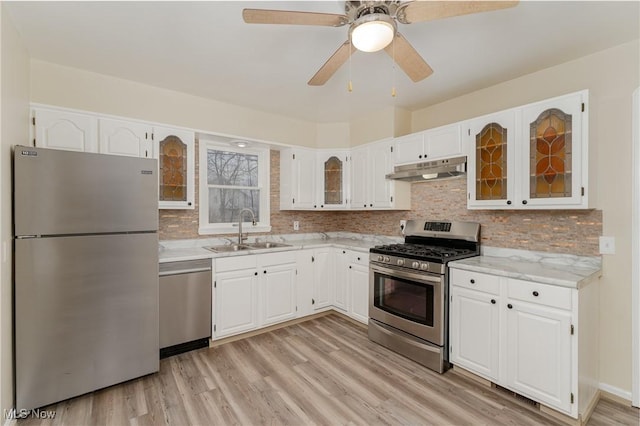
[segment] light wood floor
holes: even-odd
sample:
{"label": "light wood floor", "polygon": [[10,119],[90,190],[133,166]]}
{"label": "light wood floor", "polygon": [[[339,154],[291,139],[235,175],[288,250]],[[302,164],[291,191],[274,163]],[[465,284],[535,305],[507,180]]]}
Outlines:
{"label": "light wood floor", "polygon": [[[202,349],[162,360],[159,373],[69,400],[46,408],[57,412],[54,420],[23,419],[18,422],[18,426],[37,425],[218,425],[237,424],[242,425],[373,424],[408,425],[426,424],[449,425],[522,425],[559,424],[526,405],[497,391],[450,372],[441,376],[367,340],[366,329],[336,314],[326,316],[213,348]],[[638,426],[639,410],[601,400],[589,424],[593,426],[626,424]]]}

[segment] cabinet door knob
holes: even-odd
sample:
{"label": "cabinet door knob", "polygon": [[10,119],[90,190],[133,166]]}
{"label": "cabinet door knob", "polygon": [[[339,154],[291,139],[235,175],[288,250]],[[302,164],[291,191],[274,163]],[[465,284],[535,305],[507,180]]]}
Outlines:
{"label": "cabinet door knob", "polygon": [[365,203],[364,205],[365,209],[367,206]]}
{"label": "cabinet door knob", "polygon": [[346,251],[343,250],[342,253],[345,254],[346,254]]}
{"label": "cabinet door knob", "polygon": [[527,203],[527,200],[523,200],[522,203],[524,205],[528,204]]}
{"label": "cabinet door knob", "polygon": [[473,284],[475,284],[475,280],[474,279],[470,279],[470,283]]}
{"label": "cabinet door knob", "polygon": [[538,291],[533,291],[532,295],[533,293],[533,297],[534,295],[535,297],[539,296],[539,295]]}
{"label": "cabinet door knob", "polygon": [[370,207],[373,207],[373,204],[370,204]]}
{"label": "cabinet door knob", "polygon": [[314,208],[317,208],[317,205],[314,205]]}
{"label": "cabinet door knob", "polygon": [[357,257],[357,260],[359,261],[362,259],[359,257]]}
{"label": "cabinet door knob", "polygon": [[512,304],[509,304],[507,305],[508,309],[512,309],[513,308]]}
{"label": "cabinet door knob", "polygon": [[422,159],[422,155],[419,155],[419,158]]}
{"label": "cabinet door knob", "polygon": [[496,304],[496,300],[495,299],[491,299],[491,303],[494,304]]}
{"label": "cabinet door knob", "polygon": [[321,205],[321,208],[325,207],[323,206],[325,205]]}
{"label": "cabinet door knob", "polygon": [[512,204],[511,200],[507,200],[506,204],[507,202],[507,205],[511,205]]}
{"label": "cabinet door knob", "polygon": [[352,266],[350,264],[349,269],[352,269]]}
{"label": "cabinet door knob", "polygon": [[262,272],[265,274],[268,272],[265,270]]}
{"label": "cabinet door knob", "polygon": [[257,276],[258,274],[258,272],[255,272],[254,275]]}

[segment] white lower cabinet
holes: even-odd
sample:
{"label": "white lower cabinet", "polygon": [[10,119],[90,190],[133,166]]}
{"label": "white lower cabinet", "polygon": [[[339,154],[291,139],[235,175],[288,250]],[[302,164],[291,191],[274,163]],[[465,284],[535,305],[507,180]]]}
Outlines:
{"label": "white lower cabinet", "polygon": [[350,251],[345,249],[335,249],[335,282],[333,306],[337,309],[347,313],[349,310],[349,293],[348,288],[350,256]]}
{"label": "white lower cabinet", "polygon": [[333,305],[335,276],[334,259],[335,258],[334,249],[329,247],[313,250],[312,258],[313,270],[313,296],[312,301],[313,309],[316,310],[327,308]]}
{"label": "white lower cabinet", "polygon": [[507,369],[506,382],[510,388],[544,404],[567,412],[571,412],[571,348],[572,344],[571,325],[571,312],[508,299],[506,319],[507,323]]}
{"label": "white lower cabinet", "polygon": [[[262,302],[261,317],[260,325],[264,326],[273,324],[296,318],[297,313],[296,294],[296,266],[294,257],[293,262],[276,264],[265,264],[261,266],[258,274],[259,278],[258,282],[260,298]],[[268,257],[269,255],[259,256],[259,262],[264,261],[263,257]]]}
{"label": "white lower cabinet", "polygon": [[596,282],[578,289],[515,279],[489,274],[460,270],[451,265],[450,280],[450,360],[453,364],[574,418],[582,417],[591,406],[597,393],[598,373],[597,353],[598,349],[597,313],[598,309],[598,286]]}
{"label": "white lower cabinet", "polygon": [[367,323],[369,318],[368,313],[369,302],[368,298],[369,286],[369,271],[368,266],[364,266],[359,264],[351,264],[349,267],[348,285],[350,293],[350,298],[349,315],[356,320]]}
{"label": "white lower cabinet", "polygon": [[256,267],[256,256],[241,256],[243,257],[215,259],[215,275],[213,297],[213,332],[214,338],[225,337],[252,330],[258,327],[258,273]]}
{"label": "white lower cabinet", "polygon": [[450,332],[451,362],[457,365],[464,366],[476,373],[494,381],[498,379],[499,341],[499,307],[495,295],[485,293],[456,286],[451,286],[451,303]]}

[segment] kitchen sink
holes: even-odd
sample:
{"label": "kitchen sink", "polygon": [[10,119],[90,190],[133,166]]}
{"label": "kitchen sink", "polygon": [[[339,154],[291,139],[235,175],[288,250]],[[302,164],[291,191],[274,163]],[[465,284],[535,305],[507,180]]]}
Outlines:
{"label": "kitchen sink", "polygon": [[225,245],[211,246],[203,247],[206,249],[217,253],[226,252],[235,252],[244,250],[248,250],[252,248],[246,245],[231,244],[229,245]]}
{"label": "kitchen sink", "polygon": [[247,246],[253,249],[266,249],[271,248],[286,247],[290,247],[290,245],[288,244],[273,242],[256,242],[252,243],[246,243],[245,246]]}
{"label": "kitchen sink", "polygon": [[228,252],[234,252],[247,250],[266,249],[282,247],[290,247],[290,245],[288,244],[272,242],[254,242],[256,243],[236,244],[212,246],[203,247],[206,249],[217,253]]}

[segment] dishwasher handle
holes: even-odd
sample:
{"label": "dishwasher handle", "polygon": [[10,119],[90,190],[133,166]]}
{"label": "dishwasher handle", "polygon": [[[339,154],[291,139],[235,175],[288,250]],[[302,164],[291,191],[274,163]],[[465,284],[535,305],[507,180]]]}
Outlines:
{"label": "dishwasher handle", "polygon": [[207,272],[212,270],[212,263],[210,258],[205,259],[200,259],[180,261],[159,263],[159,277],[183,274],[202,272]]}
{"label": "dishwasher handle", "polygon": [[211,271],[211,270],[210,266],[209,268],[200,268],[184,269],[165,271],[159,272],[159,277],[183,274],[202,272],[207,272]]}

